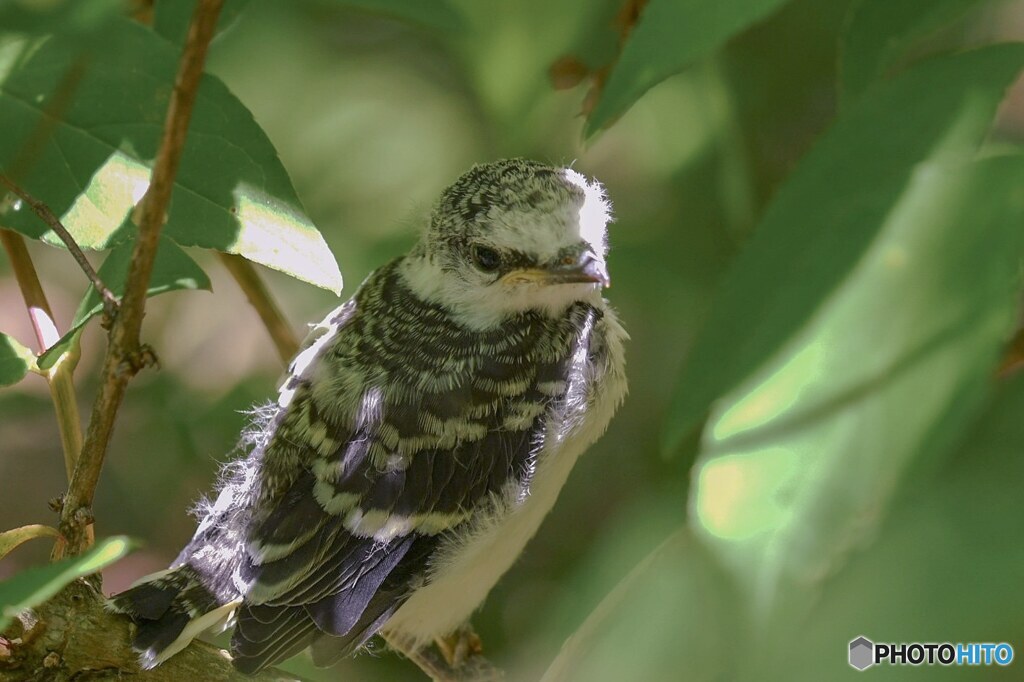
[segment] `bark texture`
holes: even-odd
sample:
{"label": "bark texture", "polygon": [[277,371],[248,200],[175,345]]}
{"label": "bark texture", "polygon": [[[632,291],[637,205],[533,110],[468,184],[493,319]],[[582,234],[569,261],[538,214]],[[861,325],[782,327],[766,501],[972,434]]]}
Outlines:
{"label": "bark texture", "polygon": [[147,671],[140,669],[130,643],[134,626],[126,616],[106,612],[101,595],[83,579],[73,583],[55,597],[39,607],[24,612],[0,637],[0,682],[105,682],[114,680],[148,682],[301,682],[301,678],[270,669],[251,677],[238,673],[232,666],[227,653],[209,644],[196,642],[157,668]]}

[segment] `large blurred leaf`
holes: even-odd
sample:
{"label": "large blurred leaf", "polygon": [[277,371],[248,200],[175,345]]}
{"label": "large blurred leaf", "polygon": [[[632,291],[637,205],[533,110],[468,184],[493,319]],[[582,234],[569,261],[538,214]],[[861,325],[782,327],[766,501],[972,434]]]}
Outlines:
{"label": "large blurred leaf", "polygon": [[871,245],[801,332],[715,406],[706,428],[697,468],[692,520],[738,577],[751,599],[754,612],[768,622],[777,608],[791,607],[843,561],[845,552],[871,532],[882,519],[907,468],[921,457],[938,458],[962,431],[992,383],[993,369],[1015,322],[1019,268],[1024,249],[1024,157],[1009,156],[968,163],[937,162],[920,165],[885,219]]}
{"label": "large blurred leaf", "polygon": [[[153,29],[159,34],[176,45],[183,45],[193,13],[197,4],[196,0],[163,0],[155,3],[153,10]],[[218,20],[215,38],[234,25],[245,8],[249,4],[249,0],[226,0],[222,7]]]}
{"label": "large blurred leaf", "polygon": [[124,537],[113,537],[99,542],[91,550],[80,556],[64,560],[42,567],[25,570],[8,580],[0,582],[0,630],[4,629],[18,613],[46,601],[75,579],[95,573],[127,554],[131,548],[130,541]]}
{"label": "large blurred leaf", "polygon": [[130,7],[130,0],[0,0],[0,30],[7,32],[39,34],[55,33],[82,46],[95,44],[112,20],[128,11]]}
{"label": "large blurred leaf", "polygon": [[[161,237],[147,292],[148,297],[175,290],[190,289],[211,289],[210,280],[197,263],[178,246],[165,237]],[[104,310],[96,289],[90,286],[78,307],[71,327],[61,339],[38,358],[39,368],[46,369],[52,366],[59,356],[68,349],[85,324]],[[105,284],[119,298],[123,295],[134,242],[127,242],[114,248],[106,258],[98,273]]]}
{"label": "large blurred leaf", "polygon": [[629,36],[594,109],[587,121],[585,131],[587,137],[607,126],[636,102],[650,88],[716,49],[732,36],[761,19],[782,5],[787,0],[718,0],[712,3],[705,0],[650,0]]}
{"label": "large blurred leaf", "polygon": [[[1011,642],[1019,656],[1023,643],[1020,623],[1024,605],[1024,545],[1016,540],[1024,535],[1024,497],[1019,490],[1024,477],[1024,376],[1022,372],[1001,388],[985,416],[976,423],[948,466],[910,483],[876,537],[850,560],[841,572],[829,578],[814,607],[796,620],[774,621],[761,660],[742,655],[757,672],[750,679],[801,682],[865,679],[846,664],[845,643],[861,634],[877,641],[970,642]],[[867,672],[873,680],[978,680],[1015,679],[1018,660],[1007,668],[972,666],[874,667]]]}
{"label": "large blurred leaf", "polygon": [[854,5],[843,36],[840,65],[841,87],[841,102],[846,107],[865,92],[870,85],[907,54],[916,42],[956,19],[982,0],[863,0]]}
{"label": "large blurred leaf", "polygon": [[565,644],[543,678],[543,682],[618,682],[624,680],[660,680],[683,679],[690,681],[735,679],[730,673],[732,665],[729,654],[737,645],[736,612],[728,582],[705,548],[684,529],[675,533],[643,560],[605,598]]}
{"label": "large blurred leaf", "polygon": [[30,350],[26,348],[8,335],[0,333],[0,386],[5,386],[17,383],[28,373],[34,362],[34,357]]}
{"label": "large blurred leaf", "polygon": [[799,166],[770,203],[754,235],[725,278],[706,329],[696,343],[681,376],[666,427],[665,449],[674,450],[705,414],[711,402],[757,371],[797,332],[849,274],[908,189],[914,167],[927,157],[971,153],[986,133],[996,107],[1024,62],[1024,45],[1000,45],[931,60],[871,90],[836,122]]}
{"label": "large blurred leaf", "polygon": [[[31,171],[20,178],[26,188],[58,213],[81,246],[101,249],[126,239],[134,229],[127,217],[148,186],[149,169],[156,152],[178,62],[177,48],[129,19],[114,21],[106,37],[118,44],[118,50],[98,51],[86,59],[60,40],[0,43],[0,165],[8,166],[27,144],[36,144]],[[244,106],[215,77],[203,77],[164,233],[181,245],[205,247],[235,253],[336,292],[340,290],[342,280],[336,263],[319,232],[309,222],[271,143]],[[5,224],[32,237],[56,241],[40,222],[23,207],[4,214]],[[55,97],[69,99],[45,140],[32,142],[44,121],[44,113]],[[84,74],[69,92],[62,92],[59,84],[74,64],[84,64]]]}

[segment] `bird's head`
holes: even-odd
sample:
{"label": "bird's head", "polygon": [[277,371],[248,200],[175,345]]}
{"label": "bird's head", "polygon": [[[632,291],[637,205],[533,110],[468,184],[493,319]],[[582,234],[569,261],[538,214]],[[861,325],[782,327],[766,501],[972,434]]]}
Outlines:
{"label": "bird's head", "polygon": [[475,166],[442,193],[421,240],[404,265],[405,277],[417,295],[446,306],[462,323],[479,328],[493,327],[508,315],[535,309],[559,315],[573,302],[598,297],[601,288],[610,284],[605,261],[607,249],[606,230],[611,211],[600,182],[590,181],[573,169],[553,167],[529,160],[511,159]]}

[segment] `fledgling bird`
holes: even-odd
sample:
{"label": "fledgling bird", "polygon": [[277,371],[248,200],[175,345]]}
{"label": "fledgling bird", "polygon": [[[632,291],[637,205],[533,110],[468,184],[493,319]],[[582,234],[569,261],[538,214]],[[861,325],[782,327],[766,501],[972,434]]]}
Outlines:
{"label": "fledgling bird", "polygon": [[352,298],[315,327],[289,369],[277,402],[263,409],[242,442],[248,453],[226,469],[215,501],[201,505],[199,528],[169,569],[149,577],[112,599],[112,608],[128,614],[139,624],[135,641],[144,668],[157,666],[203,631],[235,625],[230,649],[237,669],[251,674],[310,647],[315,664],[329,665],[359,649],[376,633],[404,652],[415,652],[459,630],[518,556],[552,506],[578,456],[601,435],[626,392],[623,345],[626,335],[600,290],[608,285],[606,229],[611,211],[602,186],[572,170],[514,158],[474,167],[443,192],[416,247],[370,275]]}

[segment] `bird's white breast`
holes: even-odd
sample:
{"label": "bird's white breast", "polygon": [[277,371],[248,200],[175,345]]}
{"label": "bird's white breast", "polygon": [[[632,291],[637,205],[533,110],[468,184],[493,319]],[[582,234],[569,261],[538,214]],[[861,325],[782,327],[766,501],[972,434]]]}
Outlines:
{"label": "bird's white breast", "polygon": [[[611,310],[607,308],[602,323],[604,342],[608,347],[608,362],[600,376],[587,378],[596,381],[590,405],[577,425],[562,438],[550,439],[541,453],[528,495],[524,495],[517,485],[509,485],[489,516],[477,520],[463,533],[446,538],[434,560],[428,583],[417,589],[384,626],[384,631],[417,648],[428,644],[436,637],[447,635],[465,623],[501,577],[517,559],[551,508],[577,459],[603,432],[626,392],[622,343],[626,336]],[[564,425],[551,423],[548,432],[564,431]]]}

